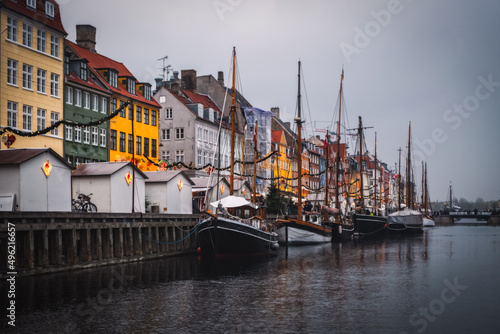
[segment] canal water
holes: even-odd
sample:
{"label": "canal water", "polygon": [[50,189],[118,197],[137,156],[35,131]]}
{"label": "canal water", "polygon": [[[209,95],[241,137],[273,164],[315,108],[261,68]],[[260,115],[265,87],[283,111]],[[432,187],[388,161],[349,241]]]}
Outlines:
{"label": "canal water", "polygon": [[281,248],[278,257],[201,261],[194,255],[88,269],[84,270],[16,279],[16,330],[7,326],[5,276],[1,285],[3,318],[0,327],[0,332],[33,333],[500,333],[500,228],[481,224],[462,224],[453,226],[442,226],[426,229],[422,235],[289,248]]}

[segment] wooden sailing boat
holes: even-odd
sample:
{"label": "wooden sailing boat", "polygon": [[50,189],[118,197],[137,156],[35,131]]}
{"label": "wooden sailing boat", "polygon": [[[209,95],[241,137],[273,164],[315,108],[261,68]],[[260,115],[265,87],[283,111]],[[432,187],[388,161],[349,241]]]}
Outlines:
{"label": "wooden sailing boat", "polygon": [[232,103],[230,111],[231,123],[231,154],[230,177],[230,196],[210,204],[218,209],[215,215],[210,213],[210,217],[202,221],[198,226],[198,237],[200,248],[201,256],[242,255],[255,255],[276,253],[278,249],[278,234],[273,231],[274,226],[269,224],[260,217],[243,218],[233,215],[235,208],[250,207],[256,207],[242,197],[233,196],[234,188],[235,124],[236,118],[235,73],[236,51],[233,47],[232,80]]}
{"label": "wooden sailing boat", "polygon": [[275,224],[277,229],[279,242],[283,244],[313,244],[330,242],[332,235],[332,229],[326,224],[322,220],[321,214],[314,215],[312,214],[303,214],[302,199],[302,130],[301,107],[301,93],[300,89],[301,81],[301,63],[299,60],[298,65],[298,93],[297,97],[298,107],[298,116],[294,119],[297,126],[297,149],[298,158],[297,162],[298,170],[298,214],[297,219],[288,217],[276,220]]}
{"label": "wooden sailing boat", "polygon": [[407,167],[405,184],[406,188],[406,207],[402,210],[393,213],[388,216],[388,226],[387,228],[390,233],[403,233],[407,234],[422,233],[423,229],[423,216],[421,212],[414,210],[414,196],[411,167],[411,122],[409,123],[408,142],[408,150],[406,166]]}
{"label": "wooden sailing boat", "polygon": [[431,227],[435,226],[435,223],[432,218],[432,208],[428,207],[429,203],[430,203],[427,185],[427,164],[426,162],[424,166],[423,187],[423,207],[424,211],[423,224],[424,227]]}
{"label": "wooden sailing boat", "polygon": [[380,235],[386,232],[387,224],[387,217],[377,215],[376,212],[371,212],[365,207],[363,171],[363,161],[364,157],[363,152],[363,143],[364,139],[363,134],[362,118],[359,116],[358,134],[359,144],[359,153],[360,175],[360,194],[359,205],[356,209],[356,213],[352,215],[352,221],[354,228],[353,237],[371,237]]}

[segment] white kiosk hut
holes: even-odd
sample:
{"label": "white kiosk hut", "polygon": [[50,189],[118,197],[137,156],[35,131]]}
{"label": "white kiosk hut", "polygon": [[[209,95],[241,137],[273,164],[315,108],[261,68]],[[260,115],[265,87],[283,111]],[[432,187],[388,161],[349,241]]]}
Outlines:
{"label": "white kiosk hut", "polygon": [[10,149],[0,150],[0,211],[35,211],[39,212],[58,211],[71,212],[71,167],[63,158],[50,148],[27,148],[25,149]]}
{"label": "white kiosk hut", "polygon": [[[205,207],[206,203],[210,203],[221,199],[230,195],[230,184],[224,177],[220,177],[218,182],[216,177],[206,177],[195,177],[191,179],[194,183],[192,188],[194,207],[200,212],[206,209]],[[208,207],[208,211],[209,210],[213,211],[213,208]]]}
{"label": "white kiosk hut", "polygon": [[145,194],[148,205],[145,211],[156,213],[181,214],[193,214],[192,203],[192,187],[194,183],[184,171],[166,171],[144,172],[147,177]]}
{"label": "white kiosk hut", "polygon": [[147,176],[131,162],[103,162],[99,163],[87,163],[79,165],[77,169],[72,173],[72,190],[73,198],[77,198],[80,193],[88,195],[92,192],[91,200],[97,207],[98,212],[126,213],[137,212],[145,213],[145,180]]}

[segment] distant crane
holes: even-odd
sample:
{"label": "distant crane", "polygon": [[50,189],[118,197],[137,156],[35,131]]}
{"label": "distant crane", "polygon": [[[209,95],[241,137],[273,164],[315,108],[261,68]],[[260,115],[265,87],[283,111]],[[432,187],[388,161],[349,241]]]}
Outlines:
{"label": "distant crane", "polygon": [[164,57],[158,59],[157,61],[159,61],[161,60],[163,65],[162,66],[162,77],[163,81],[169,80],[168,79],[168,75],[170,71],[171,67],[171,65],[166,65],[166,61],[168,58],[168,56],[164,56]]}

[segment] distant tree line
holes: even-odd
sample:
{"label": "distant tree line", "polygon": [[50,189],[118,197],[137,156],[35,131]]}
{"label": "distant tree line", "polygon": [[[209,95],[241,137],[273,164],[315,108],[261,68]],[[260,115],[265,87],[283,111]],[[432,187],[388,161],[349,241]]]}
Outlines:
{"label": "distant tree line", "polygon": [[[472,210],[476,209],[480,211],[483,210],[485,211],[498,209],[500,200],[496,201],[485,201],[483,198],[479,197],[474,201],[469,201],[464,198],[458,198],[460,199],[454,198],[453,201],[453,205],[460,207],[460,210]],[[436,202],[432,202],[433,210],[444,210],[449,207],[449,201],[440,201]]]}

